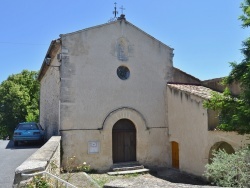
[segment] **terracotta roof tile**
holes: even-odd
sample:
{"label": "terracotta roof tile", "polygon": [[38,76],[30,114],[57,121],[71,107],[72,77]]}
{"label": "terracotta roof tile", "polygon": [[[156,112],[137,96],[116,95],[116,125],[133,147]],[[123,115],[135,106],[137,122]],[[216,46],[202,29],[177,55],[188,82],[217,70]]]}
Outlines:
{"label": "terracotta roof tile", "polygon": [[211,89],[203,86],[197,85],[180,84],[174,84],[168,83],[167,85],[171,88],[179,90],[184,92],[187,93],[195,95],[204,99],[210,99],[211,97],[211,92],[213,92],[215,91]]}

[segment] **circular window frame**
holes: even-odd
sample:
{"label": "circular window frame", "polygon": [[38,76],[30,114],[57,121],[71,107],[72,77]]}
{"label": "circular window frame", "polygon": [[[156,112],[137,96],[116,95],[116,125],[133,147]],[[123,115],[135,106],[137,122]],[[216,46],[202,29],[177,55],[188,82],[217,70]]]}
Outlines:
{"label": "circular window frame", "polygon": [[129,68],[123,65],[122,65],[118,67],[116,71],[118,77],[122,80],[127,80],[130,76],[130,72]]}

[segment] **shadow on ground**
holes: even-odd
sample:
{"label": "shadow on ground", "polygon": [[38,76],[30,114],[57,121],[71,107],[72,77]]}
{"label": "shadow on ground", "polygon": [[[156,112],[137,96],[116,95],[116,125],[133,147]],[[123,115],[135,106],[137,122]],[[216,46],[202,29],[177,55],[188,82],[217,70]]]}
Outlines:
{"label": "shadow on ground", "polygon": [[37,142],[21,142],[17,145],[19,146],[14,146],[14,142],[11,140],[9,140],[8,144],[7,144],[5,149],[9,149],[13,150],[18,149],[24,149],[35,148],[39,148],[44,144],[41,144]]}
{"label": "shadow on ground", "polygon": [[210,185],[208,181],[207,181],[201,177],[190,174],[183,172],[178,171],[180,170],[169,168],[162,168],[164,169],[159,169],[156,171],[151,171],[150,173],[151,175],[164,180],[174,183],[188,184],[193,185]]}

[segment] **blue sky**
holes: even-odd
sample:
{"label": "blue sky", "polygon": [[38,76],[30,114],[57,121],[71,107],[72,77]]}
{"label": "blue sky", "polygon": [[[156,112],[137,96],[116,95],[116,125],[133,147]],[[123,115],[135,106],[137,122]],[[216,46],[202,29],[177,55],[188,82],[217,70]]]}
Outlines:
{"label": "blue sky", "polygon": [[241,22],[237,19],[242,13],[240,6],[241,0],[211,0],[207,1],[197,0],[159,0],[155,1],[145,0],[131,1],[133,0],[107,0],[103,1],[89,0],[22,0],[1,0],[0,5],[0,82],[6,79],[9,75],[19,73],[24,69],[33,70],[39,70],[40,68],[51,40],[58,38],[60,34],[67,33],[105,23],[113,17],[112,13],[115,1],[120,15],[121,11],[118,7],[125,6],[124,13],[128,21],[174,49],[174,66],[202,80],[225,76],[230,72],[229,62],[235,61],[240,62],[243,57],[240,52],[242,42],[249,34],[249,29],[241,29]]}

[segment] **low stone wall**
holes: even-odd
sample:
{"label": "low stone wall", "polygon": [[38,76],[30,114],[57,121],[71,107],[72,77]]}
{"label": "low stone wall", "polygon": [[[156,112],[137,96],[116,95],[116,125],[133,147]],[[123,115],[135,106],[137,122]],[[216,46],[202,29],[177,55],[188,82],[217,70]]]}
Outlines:
{"label": "low stone wall", "polygon": [[21,187],[27,179],[31,178],[30,177],[22,176],[21,174],[23,173],[28,174],[37,172],[41,171],[45,171],[45,170],[50,172],[53,171],[53,174],[60,174],[60,146],[61,136],[53,136],[38,150],[33,154],[25,161],[18,167],[17,168],[16,167],[14,180],[13,187]]}

